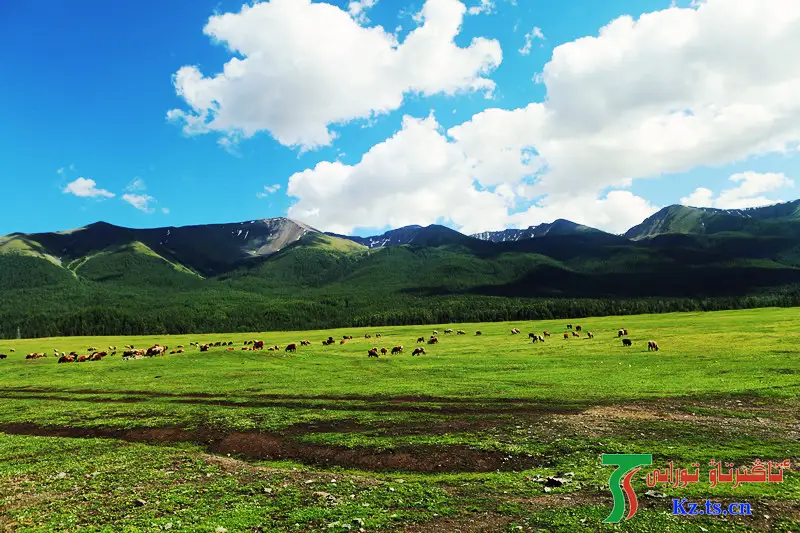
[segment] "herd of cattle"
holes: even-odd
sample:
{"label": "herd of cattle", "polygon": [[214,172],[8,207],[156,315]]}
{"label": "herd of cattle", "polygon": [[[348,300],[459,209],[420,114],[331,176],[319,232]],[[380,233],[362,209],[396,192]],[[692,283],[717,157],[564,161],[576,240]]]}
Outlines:
{"label": "herd of cattle", "polygon": [[[53,349],[53,356],[57,358],[58,363],[77,363],[102,360],[105,356],[115,356],[118,351],[116,346],[109,346],[107,350],[100,350],[90,346],[83,355],[73,351],[68,354],[57,349]],[[146,349],[137,349],[132,345],[126,345],[122,355],[122,360],[139,359],[170,354],[180,354],[185,352],[184,345],[179,345],[174,349],[156,344]],[[241,348],[242,351],[280,351],[281,347],[277,345],[266,347],[263,340],[245,340]],[[224,347],[229,351],[234,351],[233,341],[202,342],[191,342],[190,346],[197,348],[201,352],[208,352],[210,348]],[[397,345],[390,349],[374,347],[368,350],[367,356],[377,358],[381,355],[396,355],[404,353],[403,345]],[[562,338],[566,340],[572,337],[580,338],[584,328],[580,325],[567,324]],[[528,334],[528,339],[533,343],[544,343],[546,338],[552,337],[550,331],[545,330],[540,334],[532,332]],[[417,338],[417,344],[435,345],[439,343],[439,332],[434,330],[432,335],[427,339],[423,336]],[[617,331],[617,338],[621,338],[623,347],[629,347],[633,344],[628,335],[628,330],[623,328]],[[311,341],[303,340],[298,343],[290,343],[283,349],[288,353],[295,353],[299,346],[311,346]],[[443,330],[444,335],[467,335],[464,330],[448,329]],[[46,353],[33,352],[26,355],[25,359],[35,359],[47,357]],[[417,347],[412,352],[412,356],[427,355],[424,347]],[[648,351],[659,351],[659,345],[651,339],[648,343]],[[337,341],[331,336],[321,342],[323,346],[334,345]],[[340,345],[353,339],[353,335],[345,335],[338,341]],[[593,339],[595,334],[586,330],[585,335],[587,339]],[[522,332],[517,328],[513,328],[510,335],[518,335]],[[0,352],[0,360],[8,358],[7,354]],[[477,330],[474,335],[479,336],[483,335],[482,330]],[[369,334],[364,334],[366,340],[374,337]],[[378,333],[373,336],[380,339],[382,334]],[[11,348],[10,353],[16,351]]]}

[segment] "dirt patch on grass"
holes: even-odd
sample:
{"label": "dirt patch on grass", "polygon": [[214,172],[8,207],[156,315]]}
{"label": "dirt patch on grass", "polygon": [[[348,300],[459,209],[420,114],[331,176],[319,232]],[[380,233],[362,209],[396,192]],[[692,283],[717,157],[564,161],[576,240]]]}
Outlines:
{"label": "dirt patch on grass", "polygon": [[211,430],[186,430],[179,428],[140,428],[128,430],[105,428],[92,428],[40,426],[30,423],[0,424],[0,431],[11,434],[50,437],[91,438],[109,438],[132,442],[150,442],[154,443],[193,442],[205,444],[211,453],[236,455],[252,459],[278,460],[285,459],[321,466],[341,466],[373,471],[394,470],[422,472],[480,472],[525,470],[539,465],[539,459],[535,457],[511,455],[500,452],[477,450],[462,445],[422,446],[409,446],[388,450],[377,450],[370,448],[348,448],[331,445],[302,443],[284,436],[265,433],[251,433],[237,432],[226,434]]}
{"label": "dirt patch on grass", "polygon": [[407,533],[491,533],[504,531],[509,524],[514,520],[509,517],[492,513],[481,513],[483,514],[468,515],[449,518],[441,518],[428,522],[408,526],[400,531]]}

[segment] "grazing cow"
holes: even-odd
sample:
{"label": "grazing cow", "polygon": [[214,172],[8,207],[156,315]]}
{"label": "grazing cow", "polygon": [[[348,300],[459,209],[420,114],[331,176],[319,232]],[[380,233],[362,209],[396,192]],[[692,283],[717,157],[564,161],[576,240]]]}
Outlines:
{"label": "grazing cow", "polygon": [[457,333],[457,335],[466,335],[466,332],[463,330],[458,330]]}
{"label": "grazing cow", "polygon": [[573,325],[571,324],[567,324],[566,328],[568,329],[572,329],[573,327]]}
{"label": "grazing cow", "polygon": [[412,355],[412,356],[421,355],[425,355],[426,353],[424,349],[425,348],[420,347],[413,350]]}
{"label": "grazing cow", "polygon": [[537,336],[538,340],[543,343],[545,342],[543,337],[541,336]]}
{"label": "grazing cow", "polygon": [[628,330],[626,329],[619,329],[618,332],[618,338],[623,336],[627,336],[628,334]]}
{"label": "grazing cow", "polygon": [[78,357],[77,362],[86,362],[88,359],[88,357],[84,355],[82,355]]}
{"label": "grazing cow", "polygon": [[426,342],[431,345],[436,344],[439,342],[437,337],[433,336]]}
{"label": "grazing cow", "polygon": [[537,337],[538,336],[534,333],[529,333],[529,334],[528,338],[531,339],[536,339]]}
{"label": "grazing cow", "polygon": [[0,354],[0,361],[1,359],[5,359],[7,358],[7,354],[1,353]]}
{"label": "grazing cow", "polygon": [[483,334],[481,330],[477,330],[475,334],[477,336],[479,336]]}
{"label": "grazing cow", "polygon": [[345,340],[343,338],[340,342],[340,346],[341,345],[345,344]]}
{"label": "grazing cow", "polygon": [[352,336],[346,335],[347,336],[343,336],[343,340],[352,340]]}
{"label": "grazing cow", "polygon": [[436,330],[434,330],[433,333],[434,336],[438,335],[440,333]]}
{"label": "grazing cow", "polygon": [[550,337],[551,335],[549,331],[545,330],[543,333],[544,337]]}
{"label": "grazing cow", "polygon": [[209,348],[209,345],[207,344],[204,344],[200,345],[200,351],[203,352],[208,352]]}
{"label": "grazing cow", "polygon": [[285,349],[286,352],[296,352],[297,350],[297,346],[295,343],[291,343],[287,345]]}
{"label": "grazing cow", "polygon": [[417,341],[415,342],[420,343],[421,343],[425,342],[425,338],[423,337],[418,337]]}
{"label": "grazing cow", "polygon": [[529,335],[529,339],[531,339],[531,342],[534,343],[538,342],[539,336],[533,333],[530,333]]}
{"label": "grazing cow", "polygon": [[396,346],[392,348],[391,353],[393,355],[397,354],[401,354],[403,351],[403,347],[401,346]]}
{"label": "grazing cow", "polygon": [[513,335],[520,334],[520,330],[516,328],[514,328],[511,330],[511,334]]}
{"label": "grazing cow", "polygon": [[373,357],[377,358],[379,357],[377,349],[373,348],[368,351],[368,357]]}
{"label": "grazing cow", "polygon": [[388,352],[388,351],[384,346],[380,351],[382,355],[386,355]]}
{"label": "grazing cow", "polygon": [[623,347],[624,346],[632,346],[632,341],[629,339],[626,338],[622,340]]}
{"label": "grazing cow", "polygon": [[580,337],[580,334],[575,331],[573,331],[572,334],[573,337]]}
{"label": "grazing cow", "polygon": [[648,341],[648,351],[658,351],[659,348],[657,342],[655,341]]}
{"label": "grazing cow", "polygon": [[452,329],[445,329],[444,332],[444,334],[451,334],[455,331]]}
{"label": "grazing cow", "polygon": [[97,348],[91,347],[86,350],[89,352],[93,352],[97,351]]}
{"label": "grazing cow", "polygon": [[374,336],[377,338],[381,338],[382,336],[382,334],[380,333],[378,333]]}
{"label": "grazing cow", "polygon": [[100,361],[102,358],[103,357],[102,352],[94,352],[89,358],[90,361]]}
{"label": "grazing cow", "polygon": [[58,359],[58,363],[70,363],[75,362],[75,357],[70,355],[70,356],[64,355],[66,356],[63,356]]}
{"label": "grazing cow", "polygon": [[594,336],[592,332],[587,332],[587,337],[590,339],[592,339]]}
{"label": "grazing cow", "polygon": [[264,341],[258,340],[256,341],[254,341],[252,347],[255,350],[262,350],[264,347]]}
{"label": "grazing cow", "polygon": [[13,348],[9,350],[11,352],[9,353],[13,353],[15,352],[15,348],[14,350]]}
{"label": "grazing cow", "polygon": [[371,335],[370,334],[366,334],[365,333],[364,338],[367,339],[371,338]]}
{"label": "grazing cow", "polygon": [[309,340],[301,340],[301,346],[306,346],[311,344]]}
{"label": "grazing cow", "polygon": [[580,325],[576,325],[575,328],[576,331],[582,331],[582,326]]}
{"label": "grazing cow", "polygon": [[184,353],[184,350],[182,349],[178,349],[177,352],[179,354]]}
{"label": "grazing cow", "polygon": [[569,339],[569,334],[570,333],[566,332],[563,334],[563,338],[565,339]]}
{"label": "grazing cow", "polygon": [[243,351],[250,351],[250,348],[249,348],[245,346],[240,349]]}

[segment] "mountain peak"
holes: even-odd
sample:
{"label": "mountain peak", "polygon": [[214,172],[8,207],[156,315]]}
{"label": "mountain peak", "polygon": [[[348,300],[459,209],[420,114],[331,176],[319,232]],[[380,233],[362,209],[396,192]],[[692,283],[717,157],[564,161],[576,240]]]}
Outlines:
{"label": "mountain peak", "polygon": [[602,231],[564,219],[559,218],[550,223],[544,223],[534,226],[530,226],[526,229],[510,229],[495,231],[484,232],[472,235],[474,237],[485,241],[498,242],[513,242],[546,236],[560,236],[593,233],[603,234]]}

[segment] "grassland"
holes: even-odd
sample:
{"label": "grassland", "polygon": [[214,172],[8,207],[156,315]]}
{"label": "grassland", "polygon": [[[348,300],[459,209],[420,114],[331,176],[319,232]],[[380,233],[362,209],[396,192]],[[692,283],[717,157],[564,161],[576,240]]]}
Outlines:
{"label": "grassland", "polygon": [[[795,340],[800,332],[800,310],[794,308],[577,319],[596,338],[560,338],[568,321],[465,324],[293,332],[146,337],[78,337],[0,341],[0,397],[0,525],[14,531],[407,531],[411,532],[488,531],[800,531],[800,416],[800,360]],[[655,467],[724,460],[743,467],[756,459],[793,461],[782,483],[708,486],[707,480],[683,489],[657,488],[666,497],[647,497],[643,471],[634,482],[642,508],[632,520],[615,526],[601,524],[610,511],[609,469],[600,463],[602,453],[653,453]],[[186,353],[124,362],[118,355],[82,364],[57,364],[54,357],[25,361],[26,352],[78,351],[130,344],[144,348],[154,343],[188,349]],[[671,514],[671,496],[752,504],[752,517],[676,517]],[[244,340],[282,346],[308,338],[313,343],[295,353],[241,351]],[[429,337],[433,328],[441,332],[439,345],[425,345],[426,356],[410,356],[419,336]],[[368,348],[404,345],[404,355],[367,358]],[[232,340],[234,352],[221,347],[202,354],[189,343]],[[528,331],[553,332],[543,345],[528,343]],[[633,347],[624,348],[615,333],[620,326],[629,329]],[[355,337],[343,345],[321,346],[327,335]],[[546,491],[545,478],[560,475],[567,482]],[[446,327],[467,330],[466,336],[443,335]],[[647,352],[648,339],[658,340],[660,352]]]}

